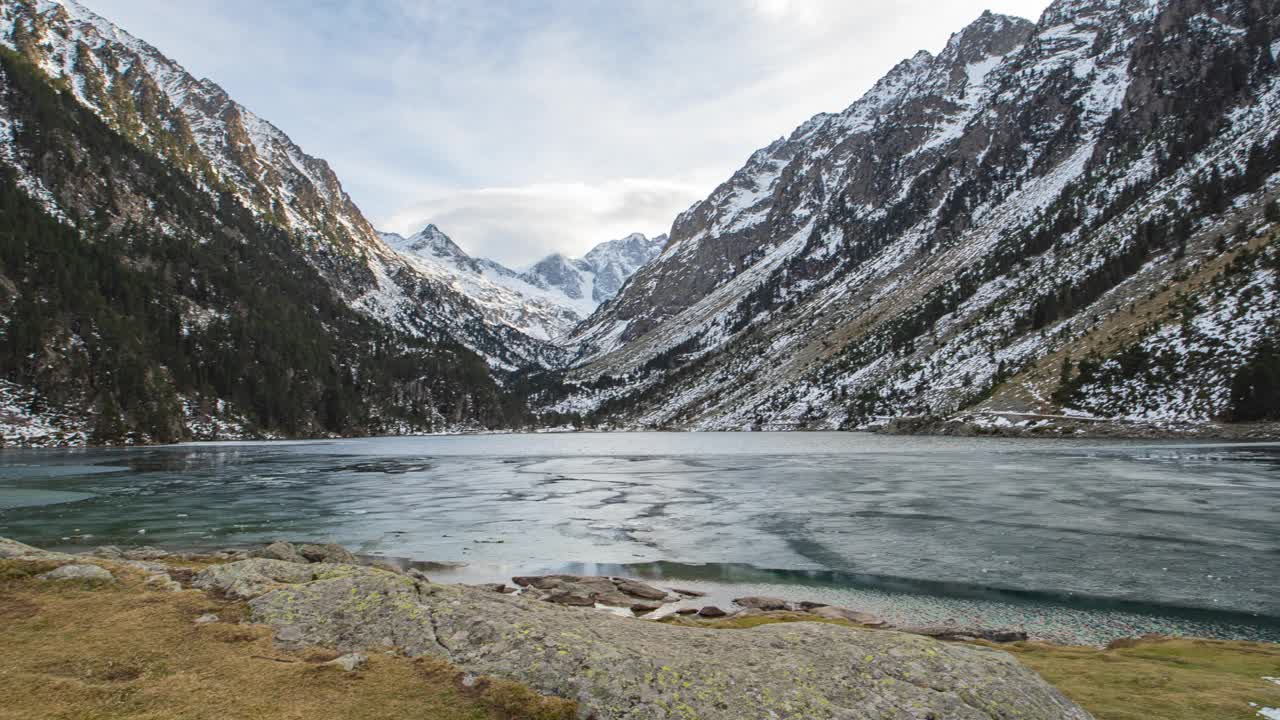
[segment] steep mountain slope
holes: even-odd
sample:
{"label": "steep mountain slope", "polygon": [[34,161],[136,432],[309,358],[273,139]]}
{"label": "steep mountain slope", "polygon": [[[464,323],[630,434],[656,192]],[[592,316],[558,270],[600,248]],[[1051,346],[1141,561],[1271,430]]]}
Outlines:
{"label": "steep mountain slope", "polygon": [[489,322],[505,324],[537,339],[554,342],[563,341],[575,327],[602,303],[613,297],[631,275],[660,252],[666,241],[666,235],[650,239],[641,234],[601,243],[579,260],[554,254],[535,264],[527,272],[519,273],[491,260],[469,256],[435,225],[430,225],[408,239],[393,233],[380,233],[384,242],[399,253],[424,276],[445,284],[474,301],[484,312]]}
{"label": "steep mountain slope", "polygon": [[289,231],[306,257],[352,307],[401,330],[433,340],[456,341],[484,355],[493,367],[509,370],[531,364],[554,365],[564,360],[561,352],[503,325],[488,322],[482,309],[447,286],[420,274],[384,243],[345,192],[326,162],[308,155],[277,128],[234,101],[210,79],[198,80],[152,47],[71,0],[0,0],[0,43],[17,51],[133,144],[169,162],[211,195],[230,193],[256,217]]}
{"label": "steep mountain slope", "polygon": [[861,426],[878,416],[975,414],[988,423],[1005,422],[1003,412],[1194,420],[1275,414],[1247,410],[1245,401],[1274,370],[1277,306],[1274,200],[1280,167],[1277,3],[1254,0],[1057,0],[1037,23],[987,14],[954,37],[937,57],[923,52],[900,64],[865,96],[841,113],[819,115],[761,151],[712,195],[676,219],[666,251],[574,333],[588,348],[573,375],[579,390],[550,404],[559,411],[592,411],[633,424],[704,428]]}
{"label": "steep mountain slope", "polygon": [[502,394],[482,359],[455,344],[403,334],[352,309],[298,247],[298,237],[251,214],[232,194],[212,195],[167,162],[133,145],[16,52],[0,48],[0,228],[0,412],[3,444],[161,442],[205,437],[390,433],[474,425],[502,426],[524,422],[523,406]]}

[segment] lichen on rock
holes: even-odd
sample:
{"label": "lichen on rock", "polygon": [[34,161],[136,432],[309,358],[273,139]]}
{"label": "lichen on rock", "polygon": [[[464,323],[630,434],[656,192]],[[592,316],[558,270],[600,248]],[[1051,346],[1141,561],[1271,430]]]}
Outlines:
{"label": "lichen on rock", "polygon": [[196,581],[205,588],[249,599],[254,620],[275,627],[278,642],[323,645],[343,652],[394,649],[411,656],[430,655],[445,659],[466,672],[515,680],[552,695],[573,699],[600,720],[657,720],[661,718],[741,719],[754,717],[859,720],[898,717],[980,720],[1017,717],[1023,720],[1087,720],[1089,715],[1008,654],[987,648],[945,643],[917,635],[799,622],[728,631],[651,623],[584,608],[565,607],[477,588],[432,584],[375,568],[337,565],[299,565],[261,558],[209,568]]}
{"label": "lichen on rock", "polygon": [[38,579],[50,581],[79,581],[102,582],[110,583],[116,580],[110,571],[96,565],[84,564],[68,564],[37,576]]}

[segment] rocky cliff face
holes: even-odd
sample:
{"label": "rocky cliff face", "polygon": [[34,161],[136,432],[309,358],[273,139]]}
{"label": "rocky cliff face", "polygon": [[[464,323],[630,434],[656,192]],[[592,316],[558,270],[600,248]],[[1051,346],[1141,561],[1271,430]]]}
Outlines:
{"label": "rocky cliff face", "polygon": [[1036,24],[988,13],[956,35],[937,56],[921,53],[905,61],[844,112],[819,115],[754,155],[727,183],[675,220],[668,248],[574,334],[588,348],[574,376],[583,386],[557,409],[600,410],[631,423],[714,428],[765,426],[852,427],[884,415],[1023,412],[1197,420],[1238,415],[1239,377],[1267,364],[1277,329],[1273,203],[1277,181],[1277,9],[1272,2],[1187,0],[1058,0]]}

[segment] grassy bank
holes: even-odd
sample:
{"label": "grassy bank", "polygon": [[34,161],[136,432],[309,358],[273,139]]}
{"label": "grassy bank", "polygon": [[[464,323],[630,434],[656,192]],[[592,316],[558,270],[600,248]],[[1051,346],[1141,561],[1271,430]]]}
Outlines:
{"label": "grassy bank", "polygon": [[[201,592],[168,592],[147,587],[141,573],[116,568],[117,583],[40,581],[34,577],[60,563],[0,560],[0,718],[18,720],[201,720],[260,719],[353,720],[400,718],[411,720],[558,720],[576,717],[575,704],[541,696],[520,685],[499,680],[466,678],[446,663],[426,658],[411,659],[370,652],[368,667],[352,674],[322,663],[338,656],[323,649],[292,653],[274,648],[268,627],[239,624],[248,612],[243,603],[218,601]],[[194,620],[206,614],[218,614],[219,622],[197,625]]]}
{"label": "grassy bank", "polygon": [[1261,679],[1280,675],[1280,644],[1172,639],[1135,642],[1105,650],[1024,643],[1004,647],[1101,720],[1258,720],[1258,710],[1249,703],[1275,708],[1280,707],[1280,687]]}

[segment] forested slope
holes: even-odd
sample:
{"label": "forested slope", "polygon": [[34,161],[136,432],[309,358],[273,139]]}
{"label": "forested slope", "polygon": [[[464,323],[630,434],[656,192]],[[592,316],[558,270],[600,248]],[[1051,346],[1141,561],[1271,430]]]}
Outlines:
{"label": "forested slope", "polygon": [[[0,49],[0,133],[4,133],[4,165],[0,172],[0,326],[0,365],[9,415],[63,415],[65,434],[84,433],[94,442],[159,441],[259,433],[293,436],[436,430],[462,425],[499,426],[523,421],[521,400],[503,395],[482,359],[457,345],[410,336],[352,310],[300,250],[296,236],[250,213],[233,193],[210,194],[187,175],[120,135],[16,52]],[[36,426],[32,433],[58,430]]]}

